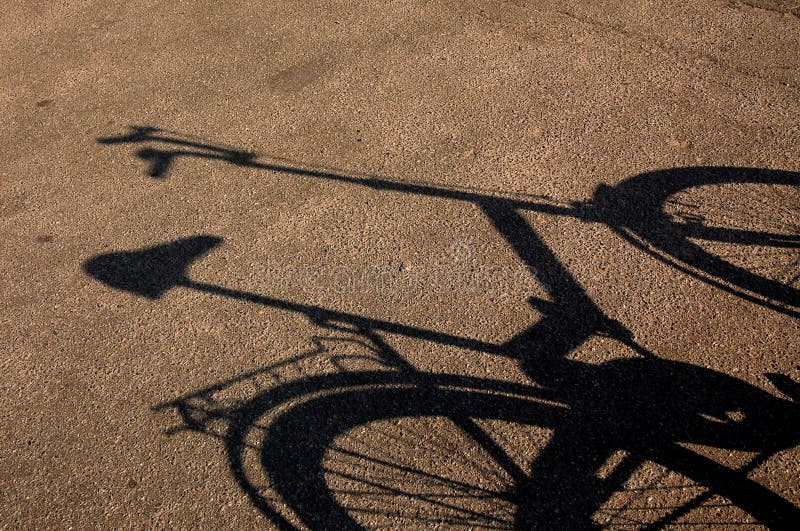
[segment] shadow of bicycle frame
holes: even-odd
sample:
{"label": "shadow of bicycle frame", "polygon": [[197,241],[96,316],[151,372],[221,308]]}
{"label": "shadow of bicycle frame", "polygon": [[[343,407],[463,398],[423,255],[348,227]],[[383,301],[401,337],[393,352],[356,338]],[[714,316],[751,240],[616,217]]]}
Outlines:
{"label": "shadow of bicycle frame", "polygon": [[[796,383],[784,375],[772,375],[771,381],[793,400],[781,399],[730,376],[689,364],[660,359],[636,344],[622,325],[606,318],[519,212],[533,211],[603,223],[640,249],[686,273],[750,301],[798,318],[797,290],[705,253],[693,240],[703,239],[798,248],[800,240],[785,234],[678,223],[661,212],[664,201],[681,189],[710,184],[743,183],[800,186],[800,173],[747,168],[680,168],[635,176],[615,187],[600,187],[590,203],[555,204],[538,196],[509,196],[487,190],[459,189],[291,165],[286,161],[259,163],[257,154],[183,138],[152,127],[138,127],[123,136],[99,139],[102,144],[153,143],[136,154],[150,164],[148,175],[165,179],[177,157],[200,157],[251,168],[323,179],[385,191],[467,201],[478,206],[549,294],[552,301],[531,300],[544,317],[502,345],[197,282],[186,277],[187,266],[220,243],[216,236],[196,236],[146,249],[100,255],[85,262],[86,273],[112,287],[150,298],[159,298],[166,290],[181,287],[302,314],[325,330],[353,335],[379,366],[377,370],[349,371],[277,382],[246,401],[225,405],[215,403],[214,394],[241,380],[226,381],[160,406],[177,409],[186,429],[210,434],[211,420],[225,420],[227,429],[213,434],[224,439],[232,471],[252,502],[280,528],[296,526],[244,474],[243,456],[249,433],[267,413],[281,409],[265,432],[258,451],[269,482],[300,523],[312,527],[358,528],[357,508],[346,506],[327,484],[325,459],[339,437],[358,428],[389,419],[449,418],[463,434],[478,442],[484,456],[502,469],[510,485],[501,491],[481,491],[470,498],[482,511],[452,505],[442,492],[421,494],[391,486],[391,476],[379,485],[361,480],[390,498],[450,511],[450,520],[417,514],[417,522],[494,527],[587,526],[603,501],[624,485],[635,469],[649,460],[708,488],[648,522],[634,522],[652,528],[675,523],[719,494],[763,524],[779,528],[800,520],[800,508],[746,476],[775,452],[800,444],[799,411]],[[531,386],[416,371],[381,337],[384,332],[516,359],[531,379]],[[496,441],[484,421],[499,421],[552,428],[552,436],[533,461],[520,466]],[[594,335],[605,335],[634,350],[639,356],[592,365],[566,359],[570,352]],[[685,448],[686,443],[759,454],[740,469],[731,469]],[[500,518],[485,507],[486,496],[515,506],[512,514]],[[452,493],[466,488],[457,479],[431,474],[424,477]],[[619,450],[626,454],[610,474],[599,480],[596,472]],[[378,496],[365,512],[395,514],[397,510]],[[373,468],[387,463],[361,455]],[[395,467],[419,479],[423,471]],[[312,355],[326,352],[320,342]]]}

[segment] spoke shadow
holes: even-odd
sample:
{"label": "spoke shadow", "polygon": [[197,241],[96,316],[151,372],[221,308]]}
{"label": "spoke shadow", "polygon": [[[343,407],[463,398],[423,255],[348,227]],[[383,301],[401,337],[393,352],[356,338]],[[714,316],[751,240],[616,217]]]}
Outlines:
{"label": "spoke shadow", "polygon": [[[178,157],[190,157],[216,160],[238,166],[334,181],[388,191],[471,202],[477,205],[499,205],[501,210],[533,211],[604,223],[641,250],[683,272],[718,288],[781,313],[800,319],[800,176],[798,172],[752,168],[720,167],[688,167],[650,172],[635,176],[613,187],[600,186],[589,202],[558,202],[546,196],[472,188],[444,188],[432,183],[399,181],[376,175],[361,175],[335,169],[308,167],[287,159],[271,157],[268,162],[259,162],[257,153],[214,144],[151,126],[131,126],[126,134],[96,139],[103,145],[148,143],[159,146],[138,149],[137,156],[149,162],[148,176],[165,179]],[[739,227],[737,217],[765,218],[764,207],[769,205],[758,191],[733,192],[728,195],[726,206],[737,205],[751,209],[717,219],[719,213],[705,211],[705,204],[681,204],[683,212],[669,212],[677,203],[672,197],[704,186],[759,184],[773,190],[777,187],[791,188],[784,196],[773,200],[782,211],[779,217],[770,217],[763,220],[778,226],[756,229]],[[718,255],[718,251],[707,243],[726,242],[739,246],[727,251],[734,254],[733,259]],[[740,263],[743,257],[751,257],[747,264]]]}
{"label": "spoke shadow", "polygon": [[[707,524],[719,522],[719,498],[744,511],[725,513],[726,523],[787,527],[800,520],[800,508],[747,476],[773,454],[800,443],[798,384],[786,375],[772,374],[768,378],[790,399],[780,398],[730,376],[693,365],[660,359],[638,345],[622,324],[606,317],[519,212],[529,210],[606,223],[628,240],[666,262],[685,252],[692,238],[759,242],[775,240],[775,234],[759,231],[726,232],[693,226],[676,236],[680,223],[662,213],[664,203],[680,189],[734,182],[795,185],[798,174],[748,169],[677,169],[634,177],[612,189],[600,188],[591,202],[560,205],[541,198],[459,189],[257,162],[254,154],[216,146],[144,126],[120,137],[100,139],[105,144],[154,142],[178,147],[170,150],[146,148],[139,151],[153,177],[164,178],[178,156],[200,156],[252,168],[320,178],[394,192],[441,197],[474,203],[549,293],[550,301],[530,299],[544,317],[502,345],[194,281],[187,274],[188,266],[223,241],[215,236],[196,236],[145,249],[99,255],[84,263],[86,273],[112,287],[155,300],[172,288],[191,289],[304,315],[323,330],[349,336],[350,345],[367,349],[367,355],[347,354],[348,359],[370,358],[376,365],[370,370],[337,370],[312,377],[300,370],[293,379],[278,379],[244,399],[222,407],[213,397],[241,379],[221,383],[157,407],[177,409],[187,430],[219,436],[225,444],[232,473],[253,503],[278,527],[349,528],[406,520],[411,525],[442,524],[489,528],[588,527],[616,493],[637,491],[629,483],[644,466],[659,466],[696,486],[687,499],[671,487],[646,485],[648,494],[662,488],[661,505],[645,511],[630,502],[614,509],[616,516],[643,527],[661,527],[698,516]],[[385,332],[518,360],[532,382],[525,385],[417,371],[381,337]],[[759,303],[794,314],[796,290],[753,275],[747,276],[705,256],[703,260],[682,258],[677,267]],[[637,356],[592,365],[567,359],[570,352],[596,334],[610,337]],[[733,470],[686,445],[755,453],[753,460]],[[551,430],[535,450],[513,453],[528,438],[502,435],[509,423],[530,434],[541,428]],[[288,364],[326,353],[323,339],[317,339],[317,347]],[[251,455],[255,452],[262,479],[254,479]],[[779,241],[792,248],[792,235]],[[210,428],[222,420],[225,429]],[[606,464],[621,452],[613,467]],[[262,371],[243,376],[249,381]]]}

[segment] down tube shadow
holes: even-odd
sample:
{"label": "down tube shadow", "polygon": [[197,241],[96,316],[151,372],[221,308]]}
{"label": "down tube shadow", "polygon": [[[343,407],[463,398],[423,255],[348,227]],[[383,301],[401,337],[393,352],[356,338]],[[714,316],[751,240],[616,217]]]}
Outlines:
{"label": "down tube shadow", "polygon": [[[613,224],[622,233],[647,241],[607,195],[599,194],[592,202],[556,205],[529,198],[509,198],[477,192],[261,164],[239,152],[188,140],[176,140],[152,128],[102,142],[113,143],[148,141],[177,144],[180,149],[142,157],[159,163],[151,172],[162,178],[176,156],[204,156],[239,165],[322,178],[394,192],[430,195],[471,202],[480,208],[550,294],[552,302],[534,301],[545,317],[504,345],[495,345],[438,332],[193,281],[186,274],[187,266],[221,241],[213,236],[191,237],[151,248],[101,255],[86,262],[86,273],[114,288],[155,299],[171,288],[191,289],[302,314],[324,329],[353,334],[383,362],[380,370],[342,372],[281,382],[241,403],[218,408],[203,391],[166,404],[180,411],[187,429],[207,433],[205,418],[223,418],[229,425],[223,437],[233,473],[254,504],[278,526],[290,528],[299,523],[312,527],[356,528],[405,519],[412,525],[439,523],[466,526],[534,528],[556,526],[587,527],[604,511],[633,525],[656,527],[698,518],[705,523],[763,524],[780,529],[800,520],[799,508],[747,476],[777,451],[799,444],[797,384],[786,375],[769,376],[792,400],[781,399],[734,378],[702,367],[660,359],[636,345],[622,325],[605,317],[518,212],[532,210]],[[402,334],[435,343],[459,346],[477,353],[511,356],[519,360],[533,384],[514,386],[487,378],[473,379],[415,371],[381,338],[382,333]],[[566,355],[587,338],[604,334],[635,350],[640,356],[593,365],[568,360]],[[630,481],[646,466],[656,466],[691,483],[628,490]],[[685,443],[757,454],[751,461],[734,469],[685,448]],[[550,431],[542,444],[526,453],[496,426],[512,424],[527,433],[543,427]],[[797,242],[781,233],[705,231],[716,239],[734,236],[761,244],[778,240],[792,248]],[[645,508],[628,501],[619,507],[606,508],[619,492],[658,493],[661,506]],[[265,484],[257,484],[248,476],[244,453],[255,449]],[[754,171],[791,184],[794,174],[747,169],[751,179]],[[253,430],[261,432],[257,449],[250,442]],[[745,283],[740,289],[752,292],[759,286]],[[604,474],[598,474],[610,460],[617,460]],[[355,432],[362,434],[357,444],[350,439]],[[793,305],[792,292],[784,299]]]}
{"label": "down tube shadow", "polygon": [[[102,145],[145,144],[135,154],[148,163],[148,176],[165,179],[178,159],[190,157],[215,160],[232,165],[285,174],[321,179],[385,191],[471,202],[476,205],[496,204],[506,211],[533,211],[603,223],[634,245],[681,272],[749,301],[800,319],[800,172],[747,167],[690,167],[653,171],[634,176],[613,187],[600,185],[593,198],[585,202],[560,202],[546,196],[473,188],[443,188],[435,183],[411,182],[374,175],[347,173],[334,169],[313,167],[278,157],[266,157],[267,162],[260,162],[258,153],[218,145],[152,126],[131,126],[126,134],[96,139]],[[702,192],[712,188],[711,196]]]}
{"label": "down tube shadow", "polygon": [[[800,516],[800,509],[746,476],[773,452],[798,444],[800,411],[796,401],[781,399],[721,373],[648,355],[592,365],[562,360],[539,341],[528,357],[552,358],[537,375],[547,385],[538,387],[414,371],[394,361],[400,356],[368,328],[371,319],[315,307],[294,307],[327,329],[354,334],[380,361],[382,370],[339,373],[274,382],[262,394],[219,408],[212,398],[226,383],[163,405],[180,411],[187,429],[205,433],[214,418],[229,423],[223,434],[233,472],[255,505],[282,526],[290,523],[245,473],[245,455],[252,430],[263,431],[258,450],[266,481],[299,520],[310,527],[360,527],[365,512],[415,521],[526,527],[541,525],[586,526],[614,493],[625,492],[625,483],[648,461],[689,479],[702,492],[685,500],[687,485],[671,486],[664,503],[678,504],[666,515],[657,514],[662,525],[706,508],[713,496],[723,496],[750,516],[733,512],[736,523],[760,522],[778,528]],[[137,251],[98,256],[85,264],[88,273],[114,287],[150,297],[164,287],[163,278],[181,278],[176,273],[219,242],[207,236]],[[519,427],[545,427],[554,433],[530,464],[513,458],[502,436],[480,424],[491,421],[512,423]],[[682,447],[683,443],[756,453],[760,456],[741,469],[730,469]],[[470,483],[477,470],[494,470],[505,479],[493,488]],[[595,474],[602,464],[621,451],[625,458],[601,481]],[[358,449],[342,447],[340,439],[362,427],[367,429]],[[445,475],[433,465],[444,451],[458,466]],[[404,419],[412,428],[387,434],[386,422]],[[771,377],[789,392],[798,385],[783,375]],[[658,484],[645,487],[649,498],[667,488]],[[330,486],[332,474],[347,486],[338,491]],[[440,427],[442,419],[453,420],[458,429]],[[390,434],[395,439],[392,448],[382,445]],[[252,293],[251,303],[270,304]],[[467,418],[478,428],[463,429]],[[426,490],[420,493],[409,485],[424,485]],[[191,280],[177,282],[191,289]],[[439,439],[429,435],[439,427]]]}

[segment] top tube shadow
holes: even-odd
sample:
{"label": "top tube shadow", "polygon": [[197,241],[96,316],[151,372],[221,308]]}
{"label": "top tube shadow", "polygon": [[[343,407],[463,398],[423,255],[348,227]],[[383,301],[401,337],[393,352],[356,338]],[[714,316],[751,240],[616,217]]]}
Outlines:
{"label": "top tube shadow", "polygon": [[[444,188],[432,183],[400,181],[373,175],[346,174],[334,169],[309,168],[285,159],[275,158],[268,162],[259,162],[257,153],[213,144],[150,126],[132,126],[126,134],[96,139],[103,145],[147,143],[135,153],[148,163],[148,176],[165,179],[177,159],[184,157],[211,159],[238,166],[322,179],[388,191],[471,202],[491,216],[491,212],[507,217],[515,211],[530,211],[577,218],[587,222],[603,223],[640,250],[686,274],[749,301],[796,318],[800,316],[800,173],[780,170],[726,167],[693,167],[654,171],[632,177],[614,187],[601,185],[588,202],[558,202],[544,196],[471,188]],[[770,225],[769,230],[739,226],[765,217],[765,201],[757,196],[750,212],[715,212],[712,205],[679,203],[674,197],[702,187],[758,185],[768,189],[793,188],[775,202],[786,201],[788,205],[778,204],[780,217],[763,220]],[[746,199],[734,192],[728,195],[728,204],[747,209]],[[762,260],[751,265],[747,260]],[[748,255],[745,265],[739,262]]]}
{"label": "top tube shadow", "polygon": [[[98,139],[105,144],[151,142],[171,149],[145,147],[136,153],[149,163],[148,175],[164,179],[178,157],[203,157],[251,168],[319,178],[381,190],[466,201],[476,205],[549,293],[551,301],[531,300],[544,317],[502,345],[386,321],[193,281],[185,274],[190,263],[214,248],[221,240],[213,236],[197,236],[146,249],[99,255],[83,265],[89,275],[115,288],[155,299],[171,288],[182,287],[300,313],[322,327],[350,329],[370,340],[389,365],[422,387],[438,377],[416,372],[378,336],[384,331],[519,360],[527,375],[549,393],[548,397],[569,406],[570,415],[557,423],[557,436],[529,472],[537,481],[516,485],[520,509],[516,523],[521,528],[540,521],[583,526],[606,493],[589,480],[595,468],[615,449],[625,449],[637,456],[663,462],[745,504],[757,519],[777,526],[800,517],[800,509],[765,488],[754,486],[744,475],[692,459],[677,444],[688,443],[768,454],[800,442],[798,403],[794,400],[779,399],[742,381],[701,367],[660,359],[638,346],[622,324],[606,317],[519,212],[533,211],[604,223],[632,244],[682,271],[753,302],[796,318],[799,305],[796,288],[755,274],[705,251],[697,240],[718,241],[796,249],[800,244],[792,233],[710,226],[678,221],[664,212],[664,204],[679,191],[706,185],[753,183],[798,186],[800,173],[743,168],[683,168],[643,174],[614,187],[600,187],[591,201],[559,204],[536,196],[505,195],[487,190],[441,188],[435,185],[298,167],[286,161],[258,162],[257,155],[185,138],[150,127],[138,127],[127,135]],[[640,357],[591,365],[567,359],[567,355],[593,335],[607,335],[634,350]],[[322,500],[327,494],[308,477],[293,477],[287,469],[277,476],[283,493],[306,492]],[[318,418],[305,411],[304,429],[324,431],[331,421],[323,415]],[[461,412],[464,406],[430,395],[431,407],[444,412]],[[254,419],[264,399],[237,408],[234,419]],[[783,374],[770,376],[779,388],[793,392],[797,384]],[[338,376],[338,386],[363,385],[358,374]],[[321,380],[310,377],[296,384],[310,390]],[[490,389],[498,384],[486,379],[480,389]],[[419,407],[422,412],[427,395],[421,394]],[[393,414],[390,403],[384,414]],[[332,399],[328,406],[342,405]]]}
{"label": "top tube shadow", "polygon": [[[746,500],[750,513],[762,522],[777,528],[800,516],[800,510],[767,489],[759,487],[745,476],[774,452],[800,443],[798,384],[785,375],[773,374],[769,379],[792,400],[783,400],[732,377],[693,365],[657,358],[637,345],[611,321],[593,322],[564,308],[547,310],[546,317],[504,345],[486,344],[437,332],[199,283],[186,277],[187,266],[222,242],[218,237],[198,236],[145,249],[96,256],[84,265],[88,274],[114,288],[156,299],[169,289],[183,287],[303,314],[323,329],[361,336],[383,370],[377,373],[343,372],[320,377],[308,376],[286,382],[280,381],[254,398],[219,409],[212,397],[236,381],[220,383],[160,407],[173,407],[182,415],[186,430],[212,434],[226,441],[232,468],[238,475],[246,432],[265,411],[299,395],[322,393],[315,407],[284,415],[283,430],[272,431],[265,448],[277,456],[270,462],[272,481],[285,498],[305,508],[304,520],[313,527],[335,524],[341,528],[352,527],[324,486],[316,483],[319,454],[290,455],[299,433],[315,434],[314,442],[324,447],[344,430],[364,419],[365,411],[379,418],[393,418],[404,410],[406,415],[466,415],[472,418],[500,418],[522,424],[537,424],[554,428],[557,433],[529,470],[530,481],[520,480],[509,494],[520,506],[514,525],[523,528],[547,522],[551,525],[582,526],[589,522],[593,513],[625,476],[598,484],[593,472],[618,449],[629,453],[627,467],[647,458],[708,486],[739,504]],[[488,379],[475,382],[446,375],[429,375],[416,371],[378,335],[380,331],[403,334],[436,343],[464,346],[479,352],[516,356],[538,387],[513,386]],[[541,411],[534,414],[529,407],[509,407],[502,401],[473,400],[466,394],[417,392],[414,405],[398,410],[396,402],[376,400],[384,394],[375,385],[389,374],[387,384],[412,383],[420,389],[473,385],[480,392],[509,393],[566,404],[569,409],[555,418]],[[607,333],[634,348],[640,356],[592,365],[563,358],[589,334]],[[761,454],[743,470],[736,471],[716,466],[679,446],[682,442]],[[237,477],[255,505],[277,523],[283,522],[252,485]],[[323,393],[328,388],[360,389],[350,402]],[[699,503],[695,500],[658,523],[670,524]],[[231,423],[225,434],[214,432],[214,418]],[[307,473],[298,474],[295,466],[303,466]],[[364,411],[364,403],[374,404]]]}

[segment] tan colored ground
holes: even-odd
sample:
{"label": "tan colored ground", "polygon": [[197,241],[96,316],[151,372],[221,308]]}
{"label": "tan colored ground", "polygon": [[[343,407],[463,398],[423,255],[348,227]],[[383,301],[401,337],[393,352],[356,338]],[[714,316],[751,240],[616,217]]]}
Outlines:
{"label": "tan colored ground", "polygon": [[[800,301],[797,292],[800,146],[800,19],[796,2],[612,1],[254,2],[9,2],[0,13],[0,528],[251,528],[268,526],[367,527],[642,526],[680,523],[787,525],[800,514]],[[679,191],[664,208],[689,232],[699,224],[786,235],[780,244],[700,243],[688,247],[663,231],[649,201],[682,175],[730,177],[737,171],[673,169],[714,165],[785,170],[767,183],[712,185]],[[176,254],[208,243],[186,273],[189,280],[165,274],[181,265]],[[639,173],[666,170],[636,193],[612,195]],[[223,239],[184,241],[184,248],[111,256],[204,235]],[[97,140],[129,134],[131,125],[154,127],[136,143]],[[762,293],[743,271],[771,278],[785,287]],[[495,347],[543,319],[515,348]],[[739,271],[702,268],[721,255]],[[594,193],[600,184],[616,188],[606,204]],[[618,323],[599,331],[595,310]],[[510,398],[500,381],[527,384]],[[566,365],[556,345],[574,342]],[[480,432],[502,449],[494,458]],[[653,229],[649,243],[635,227]]]}

